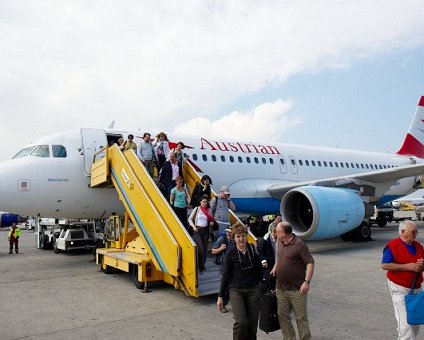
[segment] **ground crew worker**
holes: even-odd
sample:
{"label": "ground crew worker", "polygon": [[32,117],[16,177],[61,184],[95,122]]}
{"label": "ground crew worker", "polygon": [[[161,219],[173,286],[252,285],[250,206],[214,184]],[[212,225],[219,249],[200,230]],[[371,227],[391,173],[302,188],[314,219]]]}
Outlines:
{"label": "ground crew worker", "polygon": [[15,244],[15,252],[18,253],[19,247],[18,248],[18,243],[20,235],[20,229],[21,228],[17,227],[16,223],[12,223],[14,224],[9,228],[8,238],[10,247],[9,250],[9,254],[12,254],[13,250],[13,244]]}

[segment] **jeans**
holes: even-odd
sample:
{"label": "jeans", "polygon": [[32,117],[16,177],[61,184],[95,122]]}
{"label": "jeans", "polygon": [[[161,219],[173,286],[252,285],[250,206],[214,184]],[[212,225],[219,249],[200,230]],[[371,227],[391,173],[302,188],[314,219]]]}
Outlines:
{"label": "jeans", "polygon": [[307,315],[307,295],[301,295],[299,290],[290,291],[286,290],[276,289],[276,293],[278,308],[278,314],[280,326],[282,331],[284,340],[296,340],[296,334],[291,321],[291,312],[293,311],[295,317],[300,340],[306,340],[311,339],[311,335]]}
{"label": "jeans", "polygon": [[257,340],[257,329],[260,307],[261,296],[260,291],[260,284],[252,288],[241,289],[235,288],[230,288],[230,297],[234,320],[233,329],[233,340]]}

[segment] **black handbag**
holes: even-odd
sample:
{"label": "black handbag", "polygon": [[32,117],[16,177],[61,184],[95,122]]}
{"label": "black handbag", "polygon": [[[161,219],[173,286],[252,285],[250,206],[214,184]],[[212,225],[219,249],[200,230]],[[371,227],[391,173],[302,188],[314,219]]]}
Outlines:
{"label": "black handbag", "polygon": [[273,332],[280,329],[280,326],[277,312],[278,308],[277,304],[277,300],[275,292],[269,291],[262,296],[261,309],[259,321],[259,328],[266,333]]}

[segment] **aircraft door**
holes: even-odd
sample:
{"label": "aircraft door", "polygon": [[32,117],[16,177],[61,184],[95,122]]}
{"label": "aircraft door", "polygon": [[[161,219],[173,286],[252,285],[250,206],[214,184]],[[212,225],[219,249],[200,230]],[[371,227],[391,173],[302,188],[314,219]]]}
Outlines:
{"label": "aircraft door", "polygon": [[[99,129],[83,128],[81,131],[81,137],[82,137],[84,161],[85,167],[84,171],[86,176],[90,176],[91,172],[91,169],[93,161],[94,154],[100,150],[105,146],[107,146],[107,140],[105,132],[103,129]],[[105,156],[104,152],[103,152],[96,157],[101,158]]]}
{"label": "aircraft door", "polygon": [[291,171],[293,174],[297,174],[298,172],[297,160],[292,156],[289,156],[288,159],[290,164],[291,170]]}
{"label": "aircraft door", "polygon": [[279,159],[280,165],[280,170],[282,174],[286,174],[287,172],[287,164],[286,159],[282,156],[281,155]]}

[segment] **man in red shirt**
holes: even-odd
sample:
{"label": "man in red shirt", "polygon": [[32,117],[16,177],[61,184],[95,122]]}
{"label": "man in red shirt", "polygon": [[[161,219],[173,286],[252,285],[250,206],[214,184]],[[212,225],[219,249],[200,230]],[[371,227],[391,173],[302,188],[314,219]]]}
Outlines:
{"label": "man in red shirt", "polygon": [[399,228],[399,238],[390,241],[384,249],[381,267],[383,270],[387,270],[388,285],[394,307],[397,324],[398,339],[415,339],[420,326],[410,325],[407,322],[405,302],[404,297],[409,293],[417,272],[419,274],[414,288],[416,292],[420,291],[423,280],[422,272],[424,268],[424,250],[422,245],[415,240],[418,232],[414,222],[408,220],[400,223]]}

